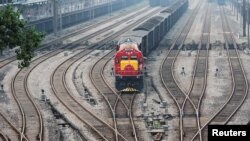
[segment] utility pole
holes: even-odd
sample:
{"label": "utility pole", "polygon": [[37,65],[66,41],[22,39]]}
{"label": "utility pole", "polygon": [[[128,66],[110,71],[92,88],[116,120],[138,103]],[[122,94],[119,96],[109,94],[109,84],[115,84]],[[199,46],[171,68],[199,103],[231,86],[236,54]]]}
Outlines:
{"label": "utility pole", "polygon": [[232,1],[231,0],[233,12],[234,16],[235,14],[235,7]]}
{"label": "utility pole", "polygon": [[[62,2],[61,4],[62,1],[57,2],[59,3],[58,6],[59,4],[58,8],[59,12],[58,11],[59,15],[59,32],[62,32],[62,12],[63,14],[62,7]],[[58,34],[61,35],[61,33]]]}
{"label": "utility pole", "polygon": [[108,4],[109,2],[109,13],[111,16],[112,12],[112,0],[109,0]]}
{"label": "utility pole", "polygon": [[58,17],[58,9],[57,11],[58,7],[57,4],[57,0],[52,0],[53,2],[53,31],[55,35],[57,35],[58,29],[58,19],[57,21]]}
{"label": "utility pole", "polygon": [[56,35],[54,36],[61,35],[57,33],[60,32],[62,29],[62,12],[61,5],[59,0],[53,0],[53,25],[54,35]]}
{"label": "utility pole", "polygon": [[235,2],[237,2],[236,6],[237,6],[236,12],[237,16],[237,22],[238,20],[238,12],[239,4],[238,0]]}
{"label": "utility pole", "polygon": [[248,32],[248,37],[247,35],[248,41],[248,50],[250,48],[249,45],[249,20],[250,22],[249,13],[249,0],[247,2],[247,24],[248,30],[247,28]]}
{"label": "utility pole", "polygon": [[92,11],[92,15],[91,16],[93,20],[95,17],[95,4],[94,0],[89,0],[91,1],[91,5],[92,9],[91,7]]}
{"label": "utility pole", "polygon": [[247,36],[246,35],[246,0],[243,0],[242,10],[243,20],[243,37]]}

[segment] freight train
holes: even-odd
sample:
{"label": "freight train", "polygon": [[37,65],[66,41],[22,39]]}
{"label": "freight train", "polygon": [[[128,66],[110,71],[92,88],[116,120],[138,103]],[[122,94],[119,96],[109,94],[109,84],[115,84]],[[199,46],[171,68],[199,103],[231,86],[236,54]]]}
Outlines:
{"label": "freight train", "polygon": [[164,36],[171,28],[186,10],[188,7],[188,0],[180,0],[174,4],[170,7],[160,12],[160,14],[156,16],[151,18],[140,25],[131,31],[129,31],[121,36],[120,40],[118,42],[116,49],[116,53],[114,59],[114,64],[116,81],[115,84],[117,89],[121,91],[141,91],[143,87],[144,60],[144,58],[148,55],[150,51],[156,48]]}

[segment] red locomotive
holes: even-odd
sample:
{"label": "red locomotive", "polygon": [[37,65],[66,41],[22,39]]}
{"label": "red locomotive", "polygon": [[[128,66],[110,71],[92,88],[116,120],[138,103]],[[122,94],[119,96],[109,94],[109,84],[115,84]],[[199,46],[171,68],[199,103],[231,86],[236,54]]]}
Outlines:
{"label": "red locomotive", "polygon": [[142,85],[143,77],[144,60],[142,52],[140,50],[140,44],[135,40],[128,37],[129,38],[124,38],[119,41],[117,45],[115,58],[114,60],[115,72],[116,82],[116,86],[118,90],[122,90],[128,88],[139,89],[138,85]]}
{"label": "red locomotive", "polygon": [[160,15],[151,18],[144,22],[134,29],[123,34],[118,42],[116,50],[117,51],[115,56],[114,63],[116,82],[116,89],[124,91],[122,92],[132,91],[136,90],[141,91],[143,87],[143,80],[144,56],[148,55],[150,51],[156,48],[159,44],[163,37],[171,28],[176,22],[179,17],[183,14],[188,7],[188,0],[181,0],[176,2],[170,7],[162,11]]}

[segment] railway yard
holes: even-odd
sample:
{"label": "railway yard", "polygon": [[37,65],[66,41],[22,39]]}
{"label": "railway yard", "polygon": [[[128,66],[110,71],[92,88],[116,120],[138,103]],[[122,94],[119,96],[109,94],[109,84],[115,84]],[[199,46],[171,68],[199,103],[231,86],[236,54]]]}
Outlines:
{"label": "railway yard", "polygon": [[[246,125],[250,123],[250,99],[249,95],[250,69],[250,51],[247,45],[247,37],[242,36],[241,22],[236,16],[229,1],[222,5],[215,0],[176,0],[166,6],[153,6],[144,1],[96,18],[64,29],[59,32],[60,36],[51,33],[46,36],[41,45],[35,52],[35,56],[29,67],[20,69],[13,50],[4,50],[0,58],[0,141],[119,141],[207,141],[208,125]],[[129,34],[140,38],[141,45],[139,47],[144,56],[143,77],[141,84],[143,88],[139,90],[135,89],[132,84],[122,90],[117,89],[118,77],[115,76],[116,70],[115,66],[118,62],[115,55],[118,50],[119,38]]]}

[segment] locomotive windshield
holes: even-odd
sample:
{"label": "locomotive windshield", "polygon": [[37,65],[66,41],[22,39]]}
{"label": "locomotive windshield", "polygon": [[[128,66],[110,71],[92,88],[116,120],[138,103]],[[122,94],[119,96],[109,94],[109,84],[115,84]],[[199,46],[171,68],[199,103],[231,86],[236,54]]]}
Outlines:
{"label": "locomotive windshield", "polygon": [[120,40],[118,44],[120,45],[123,44],[137,44],[137,42],[130,38],[127,38]]}
{"label": "locomotive windshield", "polygon": [[128,56],[122,56],[121,59],[124,60],[128,60]]}
{"label": "locomotive windshield", "polygon": [[137,60],[137,56],[131,56],[131,60]]}

